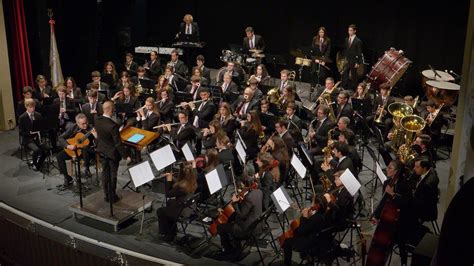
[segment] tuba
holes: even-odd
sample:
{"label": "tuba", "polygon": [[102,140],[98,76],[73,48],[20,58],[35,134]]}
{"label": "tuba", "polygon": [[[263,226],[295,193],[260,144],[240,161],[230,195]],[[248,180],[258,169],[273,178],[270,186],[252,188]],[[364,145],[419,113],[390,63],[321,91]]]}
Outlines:
{"label": "tuba", "polygon": [[280,95],[279,88],[276,87],[271,89],[267,92],[268,100],[269,102],[278,106],[279,105],[281,96]]}
{"label": "tuba", "polygon": [[422,131],[426,124],[425,120],[419,116],[415,115],[407,115],[400,120],[401,125],[400,125],[404,132],[403,138],[405,142],[399,148],[397,154],[401,162],[405,164],[415,158],[417,156],[416,152],[412,148],[413,143],[416,138],[417,134]]}
{"label": "tuba", "polygon": [[[413,113],[413,111],[412,107],[407,104],[398,102],[396,102],[389,105],[388,108],[389,113],[393,116],[395,124],[399,123],[402,118]],[[393,135],[391,142],[392,144],[391,146],[393,150],[397,151],[400,146],[404,143],[404,136],[405,132],[402,126],[401,125],[399,126],[394,126]]]}

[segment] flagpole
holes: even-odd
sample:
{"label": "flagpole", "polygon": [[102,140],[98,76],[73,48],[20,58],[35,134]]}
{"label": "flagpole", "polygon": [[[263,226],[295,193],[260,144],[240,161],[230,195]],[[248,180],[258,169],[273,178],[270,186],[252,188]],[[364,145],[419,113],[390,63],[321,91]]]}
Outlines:
{"label": "flagpole", "polygon": [[55,34],[55,22],[53,18],[53,13],[52,9],[48,9],[48,13],[50,28],[50,55],[49,62],[51,74],[51,80],[53,87],[55,87],[59,85],[64,83],[64,80],[61,67],[59,55],[57,47],[56,39]]}

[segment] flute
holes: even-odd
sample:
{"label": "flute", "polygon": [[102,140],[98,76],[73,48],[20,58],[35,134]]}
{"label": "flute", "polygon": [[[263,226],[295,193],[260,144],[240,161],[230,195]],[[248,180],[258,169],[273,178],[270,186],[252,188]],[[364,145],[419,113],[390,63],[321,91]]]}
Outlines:
{"label": "flute", "polygon": [[167,124],[163,124],[153,127],[153,129],[156,129],[164,127],[169,125],[170,127],[173,126],[180,125],[180,123],[169,123]]}

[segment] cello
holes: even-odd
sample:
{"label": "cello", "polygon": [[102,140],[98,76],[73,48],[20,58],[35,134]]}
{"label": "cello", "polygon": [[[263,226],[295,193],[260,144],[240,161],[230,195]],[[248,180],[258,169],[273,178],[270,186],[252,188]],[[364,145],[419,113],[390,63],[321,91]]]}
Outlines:
{"label": "cello", "polygon": [[[392,197],[385,192],[381,201],[384,205],[381,213],[380,218],[373,236],[367,255],[366,266],[372,266],[385,265],[393,243],[393,238],[396,232],[396,227],[399,219],[400,213],[400,206],[394,201]],[[389,184],[392,188],[397,183],[398,177],[400,173],[397,173],[397,175],[391,179]]]}

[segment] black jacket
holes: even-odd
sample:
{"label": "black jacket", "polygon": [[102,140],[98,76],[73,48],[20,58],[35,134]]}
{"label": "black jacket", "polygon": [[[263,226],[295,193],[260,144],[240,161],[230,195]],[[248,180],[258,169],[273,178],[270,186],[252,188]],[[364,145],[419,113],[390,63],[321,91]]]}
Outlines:
{"label": "black jacket", "polygon": [[[265,43],[263,37],[259,35],[254,35],[255,37],[255,43],[253,44],[255,49],[262,50],[266,49],[265,48]],[[249,38],[248,37],[244,37],[243,42],[243,48],[244,52],[248,52],[250,48]]]}
{"label": "black jacket", "polygon": [[344,47],[345,47],[344,52],[345,56],[348,61],[349,64],[354,64],[356,63],[361,64],[362,62],[362,41],[356,36],[355,36],[350,46],[349,45],[349,41],[348,37],[345,38],[345,42]]}
{"label": "black jacket", "polygon": [[127,150],[121,140],[119,132],[119,125],[109,118],[104,116],[98,116],[95,121],[95,128],[97,132],[97,152],[102,155],[109,159],[113,160],[118,161],[122,158],[126,158],[128,155]]}
{"label": "black jacket", "polygon": [[173,138],[175,144],[177,148],[181,149],[181,148],[186,142],[190,141],[195,138],[195,131],[196,129],[190,124],[185,124],[182,130],[180,131],[179,132],[180,125],[173,127],[170,133],[170,135],[174,137]]}

